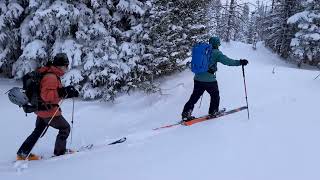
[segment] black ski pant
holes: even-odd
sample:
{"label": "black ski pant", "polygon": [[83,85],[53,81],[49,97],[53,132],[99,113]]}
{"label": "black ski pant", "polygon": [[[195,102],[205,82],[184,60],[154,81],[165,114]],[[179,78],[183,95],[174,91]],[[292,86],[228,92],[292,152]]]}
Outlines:
{"label": "black ski pant", "polygon": [[[66,149],[66,144],[70,131],[70,127],[69,123],[65,120],[63,116],[55,116],[50,123],[50,126],[54,128],[59,130],[58,135],[57,135],[55,144],[54,153],[56,155],[61,155],[65,153]],[[33,147],[47,126],[47,125],[51,118],[43,118],[37,117],[35,128],[33,131],[20,147],[17,153],[19,155],[28,155],[31,151]]]}
{"label": "black ski pant", "polygon": [[210,105],[208,113],[210,114],[219,110],[219,106],[220,100],[218,85],[217,81],[211,82],[202,82],[194,80],[194,88],[191,96],[187,103],[185,105],[183,111],[183,113],[190,112],[192,112],[194,108],[194,106],[206,90],[210,95],[211,99],[210,101]]}

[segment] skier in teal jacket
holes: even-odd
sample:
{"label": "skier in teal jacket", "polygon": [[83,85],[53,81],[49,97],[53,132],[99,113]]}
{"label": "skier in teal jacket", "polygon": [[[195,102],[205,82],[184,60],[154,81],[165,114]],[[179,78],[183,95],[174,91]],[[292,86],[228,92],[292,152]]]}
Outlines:
{"label": "skier in teal jacket", "polygon": [[201,96],[202,96],[205,90],[210,94],[211,99],[210,104],[209,110],[208,114],[215,115],[219,112],[219,107],[220,99],[218,85],[216,78],[217,64],[219,62],[225,65],[232,66],[244,66],[248,64],[248,61],[245,59],[236,60],[229,58],[222,53],[219,49],[220,43],[220,39],[217,37],[210,37],[209,42],[213,48],[212,55],[209,64],[209,70],[206,72],[195,74],[194,79],[194,87],[193,91],[189,100],[185,105],[182,114],[182,120],[187,121],[193,119],[192,113],[194,106]]}

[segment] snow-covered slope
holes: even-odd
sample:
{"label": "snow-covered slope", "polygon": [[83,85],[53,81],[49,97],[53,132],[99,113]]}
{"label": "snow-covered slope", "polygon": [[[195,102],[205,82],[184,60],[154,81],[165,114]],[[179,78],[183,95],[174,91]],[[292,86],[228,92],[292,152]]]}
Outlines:
{"label": "snow-covered slope", "polygon": [[[177,122],[184,104],[188,100],[193,88],[192,72],[187,70],[183,72],[161,80],[162,94],[145,95],[141,93],[133,93],[129,96],[125,95],[117,99],[115,104],[107,103],[75,101],[75,122],[73,132],[73,143],[68,147],[75,148],[89,143],[102,144],[124,136],[128,138],[127,142],[119,145],[100,147],[90,151],[43,161],[30,162],[27,169],[21,172],[16,172],[11,163],[15,158],[16,150],[33,129],[36,116],[32,115],[25,116],[22,111],[8,101],[5,92],[17,83],[2,79],[0,81],[1,128],[0,179],[64,180],[77,179],[160,180],[166,179],[183,180],[193,179],[210,180],[214,179],[225,180],[284,180],[319,179],[320,151],[319,139],[320,134],[319,108],[316,104],[320,102],[320,80],[312,80],[318,73],[317,71],[297,69],[293,66],[287,64],[267,50],[260,44],[255,52],[249,45],[236,42],[229,44],[223,44],[221,50],[230,57],[237,59],[246,57],[250,63],[246,68],[247,86],[251,120],[247,119],[246,111],[239,112],[216,120],[200,123],[190,127],[179,127],[157,131],[150,129]],[[241,67],[230,67],[219,65],[217,75],[220,89],[221,107],[233,108],[245,105],[243,82]],[[48,156],[52,154],[55,138],[57,131],[51,128],[34,149],[35,153]],[[193,115],[202,115],[207,112],[209,103],[209,95],[205,94],[200,108],[200,100],[195,107]],[[63,105],[63,115],[71,122],[72,101],[68,100]]]}

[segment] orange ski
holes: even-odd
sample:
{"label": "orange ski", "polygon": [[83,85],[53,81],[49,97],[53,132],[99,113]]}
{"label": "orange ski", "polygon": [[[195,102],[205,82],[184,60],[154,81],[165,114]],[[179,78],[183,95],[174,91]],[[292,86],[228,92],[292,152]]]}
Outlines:
{"label": "orange ski", "polygon": [[192,125],[196,123],[202,122],[208,120],[214,119],[223,116],[237,112],[247,109],[247,106],[243,106],[243,107],[238,108],[228,111],[223,112],[215,116],[209,115],[202,116],[188,121],[181,121],[177,123],[160,127],[152,129],[154,130],[158,130],[166,128],[170,128],[175,126],[182,125],[188,126]]}
{"label": "orange ski", "polygon": [[214,119],[217,118],[230,114],[241,111],[247,109],[247,106],[244,106],[242,107],[228,111],[226,111],[217,115],[213,116],[212,115],[208,115],[203,117],[198,118],[187,121],[184,121],[180,124],[187,126],[193,125],[193,124],[201,122],[208,120]]}

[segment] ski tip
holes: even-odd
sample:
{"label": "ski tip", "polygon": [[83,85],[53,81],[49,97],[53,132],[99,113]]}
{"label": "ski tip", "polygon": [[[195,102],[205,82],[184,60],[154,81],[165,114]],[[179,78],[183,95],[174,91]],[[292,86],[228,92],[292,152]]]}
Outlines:
{"label": "ski tip", "polygon": [[122,138],[118,140],[108,144],[108,145],[112,145],[124,142],[128,139],[125,137]]}
{"label": "ski tip", "polygon": [[244,106],[239,109],[248,109],[248,106]]}

